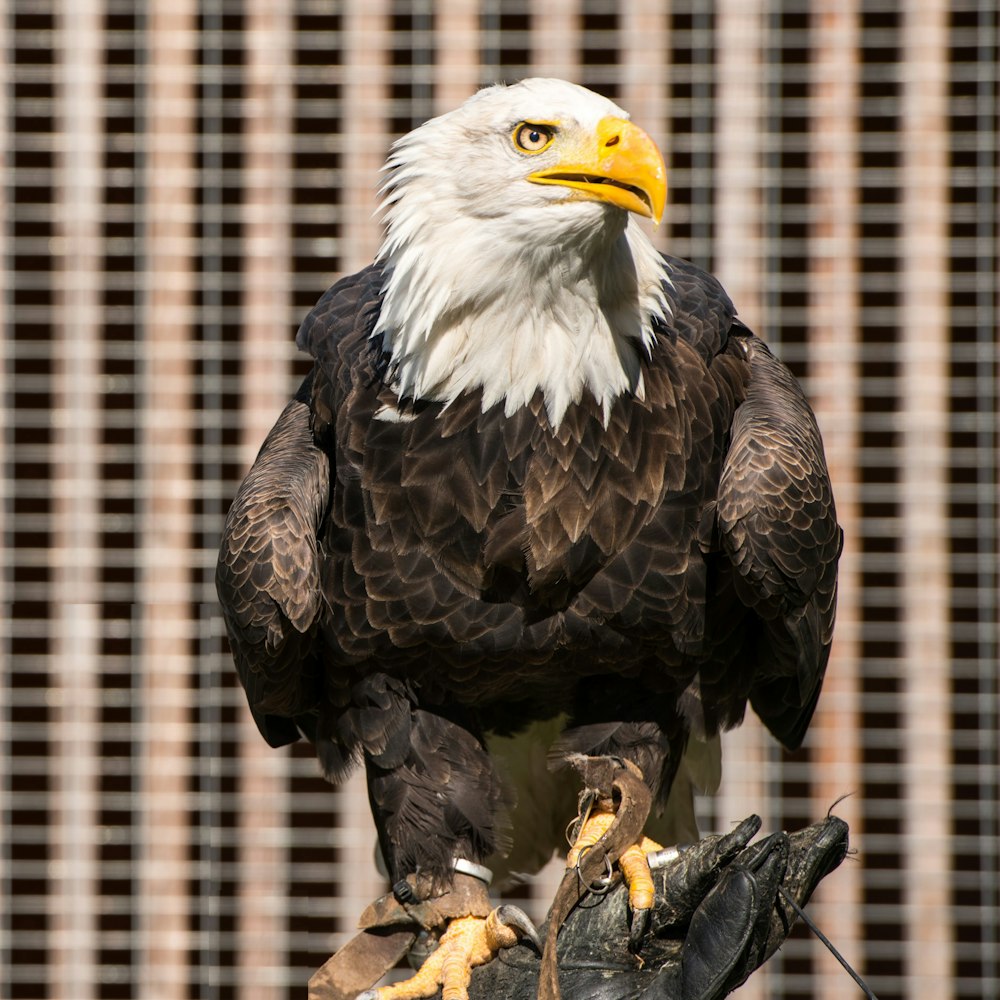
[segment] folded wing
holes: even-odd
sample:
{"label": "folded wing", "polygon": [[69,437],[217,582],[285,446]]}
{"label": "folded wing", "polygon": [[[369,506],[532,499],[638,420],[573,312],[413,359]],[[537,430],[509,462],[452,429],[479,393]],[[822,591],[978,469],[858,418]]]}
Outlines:
{"label": "folded wing", "polygon": [[268,436],[230,508],[221,543],[216,579],[236,666],[256,722],[263,736],[273,747],[295,741],[317,703],[318,667],[315,650],[317,623],[322,600],[320,576],[321,560],[317,536],[329,500],[329,459],[314,443],[310,422],[307,381],[297,396],[287,405]]}
{"label": "folded wing", "polygon": [[775,736],[790,750],[801,744],[818,697],[831,645],[836,601],[837,562],[842,544],[823,448],[815,418],[793,376],[756,337],[749,335],[735,339],[750,362],[751,372],[746,398],[736,412],[718,497],[716,522],[721,544],[735,570],[736,591],[743,603],[756,610],[762,625],[751,639],[756,662],[755,681],[750,693],[751,705]]}

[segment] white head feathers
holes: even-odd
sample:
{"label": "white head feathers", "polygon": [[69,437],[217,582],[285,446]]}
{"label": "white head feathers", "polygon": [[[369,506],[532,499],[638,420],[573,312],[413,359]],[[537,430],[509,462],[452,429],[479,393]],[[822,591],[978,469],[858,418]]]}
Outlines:
{"label": "white head feathers", "polygon": [[[449,402],[463,391],[482,387],[484,409],[502,400],[510,414],[541,389],[553,427],[588,388],[607,412],[621,392],[642,393],[640,355],[650,349],[653,317],[668,313],[661,286],[666,276],[659,256],[635,219],[621,208],[554,183],[533,183],[528,176],[546,162],[592,138],[601,120],[628,118],[612,101],[564,81],[535,79],[512,86],[486,88],[454,111],[425,123],[393,145],[382,193],[387,231],[379,256],[388,273],[383,304],[374,333],[390,356],[399,395]],[[519,125],[543,122],[542,139],[552,131],[551,149],[535,154],[519,148],[512,138]]]}

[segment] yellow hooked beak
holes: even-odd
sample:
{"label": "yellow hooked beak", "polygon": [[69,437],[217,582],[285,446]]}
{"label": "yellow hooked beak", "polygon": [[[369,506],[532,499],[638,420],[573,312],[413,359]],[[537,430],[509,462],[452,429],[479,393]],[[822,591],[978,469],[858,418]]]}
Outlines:
{"label": "yellow hooked beak", "polygon": [[658,224],[664,211],[667,189],[665,165],[660,151],[646,132],[630,122],[610,115],[600,121],[593,138],[582,144],[573,146],[567,161],[529,174],[528,180],[540,184],[560,185],[578,191],[581,196],[610,203],[625,210],[653,219]]}

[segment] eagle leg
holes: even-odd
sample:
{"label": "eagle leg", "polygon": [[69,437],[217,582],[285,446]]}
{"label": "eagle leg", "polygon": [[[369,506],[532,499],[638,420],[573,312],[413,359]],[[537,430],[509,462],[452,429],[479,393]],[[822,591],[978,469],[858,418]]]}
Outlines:
{"label": "eagle leg", "polygon": [[417,1000],[435,995],[440,987],[443,1000],[467,1000],[472,968],[489,963],[502,950],[514,946],[524,938],[529,939],[540,953],[543,947],[533,924],[519,908],[507,904],[493,909],[486,918],[471,916],[451,919],[438,945],[414,976],[409,979],[389,986],[373,988],[359,995],[356,1000]]}
{"label": "eagle leg", "polygon": [[494,852],[504,853],[508,845],[508,820],[501,782],[483,742],[471,724],[463,724],[433,709],[413,707],[409,696],[389,693],[382,704],[376,703],[364,724],[385,735],[379,746],[364,748],[369,797],[381,848],[394,890],[404,880],[420,873],[416,898],[423,900],[446,891],[452,886],[456,858],[479,865]]}

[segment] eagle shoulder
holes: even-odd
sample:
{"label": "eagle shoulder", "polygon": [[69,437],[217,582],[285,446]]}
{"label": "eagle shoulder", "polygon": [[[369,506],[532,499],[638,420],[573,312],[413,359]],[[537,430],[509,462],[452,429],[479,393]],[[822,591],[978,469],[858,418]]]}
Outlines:
{"label": "eagle shoulder", "polygon": [[354,274],[343,277],[332,285],[321,297],[299,327],[296,337],[296,346],[315,360],[319,366],[328,369],[335,369],[343,359],[343,349],[359,338],[365,341],[376,321],[380,305],[383,276],[381,267],[373,264]]}
{"label": "eagle shoulder", "polygon": [[663,255],[667,279],[663,289],[671,314],[667,332],[673,338],[679,339],[692,346],[706,363],[710,364],[725,348],[736,314],[735,306],[717,278],[689,261],[669,255]]}

